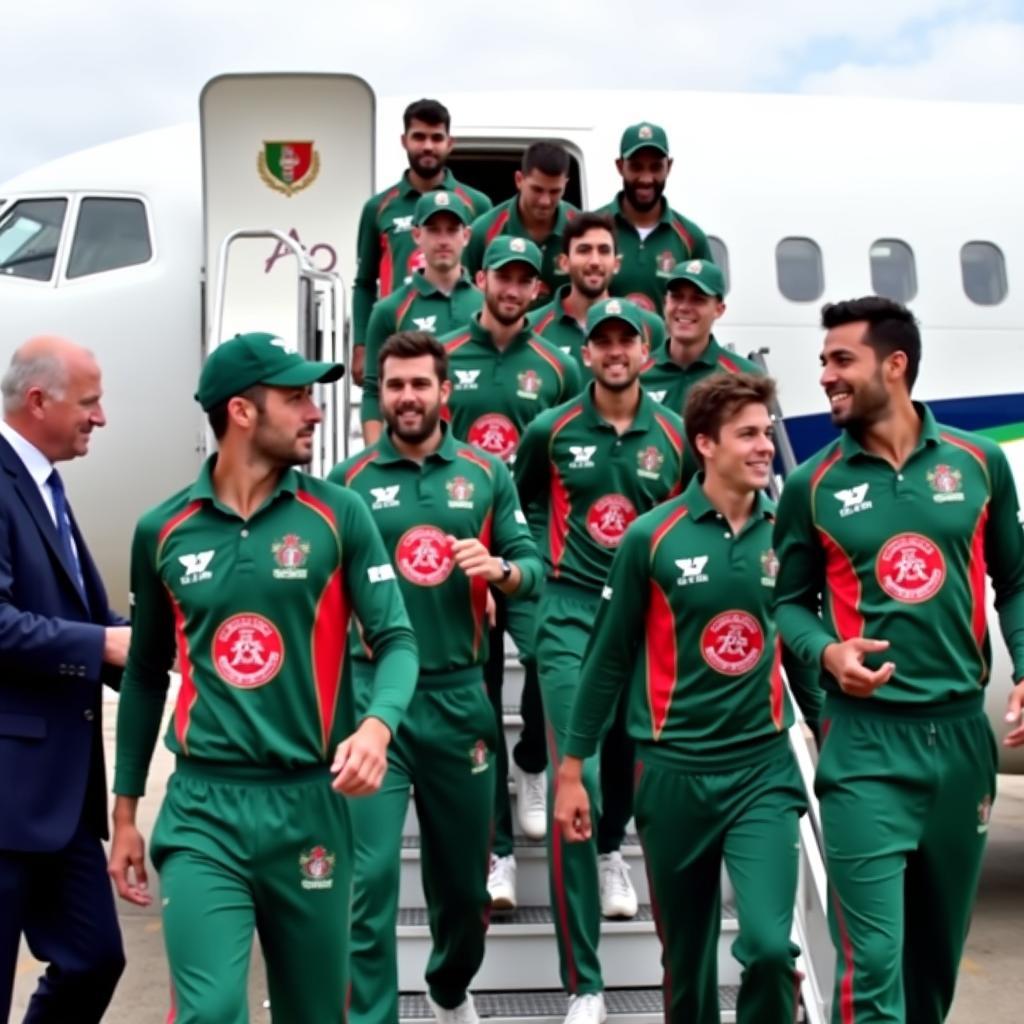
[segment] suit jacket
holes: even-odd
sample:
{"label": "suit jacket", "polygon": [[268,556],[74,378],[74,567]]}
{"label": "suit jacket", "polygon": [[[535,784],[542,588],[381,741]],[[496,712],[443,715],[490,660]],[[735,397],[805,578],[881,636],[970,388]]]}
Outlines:
{"label": "suit jacket", "polygon": [[0,850],[42,852],[59,850],[69,841],[80,821],[100,838],[107,837],[106,788],[101,723],[101,691],[103,682],[118,684],[120,675],[102,662],[105,627],[125,622],[109,610],[105,589],[78,526],[71,517],[86,593],[80,593],[73,567],[66,562],[56,528],[37,487],[15,450],[0,436]]}

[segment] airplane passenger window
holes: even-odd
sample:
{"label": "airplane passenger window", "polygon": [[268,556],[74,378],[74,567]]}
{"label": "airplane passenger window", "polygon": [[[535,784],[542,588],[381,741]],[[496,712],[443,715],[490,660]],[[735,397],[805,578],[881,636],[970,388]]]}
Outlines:
{"label": "airplane passenger window", "polygon": [[818,300],[824,292],[824,280],[822,254],[819,245],[809,238],[789,237],[779,241],[776,250],[776,261],[778,285],[783,295],[792,301],[806,302]]}
{"label": "airplane passenger window", "polygon": [[728,250],[726,244],[719,237],[708,235],[708,242],[713,256],[714,262],[721,268],[727,293],[730,286],[730,274]]}
{"label": "airplane passenger window", "polygon": [[908,302],[916,296],[917,286],[915,261],[913,252],[907,244],[897,239],[880,239],[871,245],[869,252],[872,287],[877,295],[902,303]]}
{"label": "airplane passenger window", "polygon": [[80,206],[67,272],[69,279],[144,263],[151,259],[152,251],[145,208],[140,200],[96,197],[84,199]]}
{"label": "airplane passenger window", "polygon": [[1002,251],[994,244],[987,242],[972,242],[964,245],[961,251],[961,269],[964,290],[971,302],[982,305],[995,305],[1001,303],[1006,297],[1008,289],[1005,261]]}
{"label": "airplane passenger window", "polygon": [[0,214],[0,275],[43,281],[49,281],[53,274],[61,232],[67,208],[67,199],[55,199],[27,200],[16,202]]}

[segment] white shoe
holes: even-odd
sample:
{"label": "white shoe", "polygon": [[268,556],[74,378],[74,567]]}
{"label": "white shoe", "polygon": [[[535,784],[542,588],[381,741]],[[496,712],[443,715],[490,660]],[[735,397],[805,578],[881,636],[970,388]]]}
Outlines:
{"label": "white shoe", "polygon": [[603,1024],[607,1019],[607,1013],[603,993],[589,993],[570,997],[567,1014],[564,1019],[564,1024]]}
{"label": "white shoe", "polygon": [[618,850],[609,854],[599,855],[598,863],[601,913],[605,918],[634,918],[638,911],[638,897],[630,879],[630,869]]}
{"label": "white shoe", "polygon": [[528,773],[521,768],[512,760],[511,771],[516,789],[516,810],[518,822],[524,835],[531,839],[537,840],[545,838],[547,831],[547,781],[545,773]]}
{"label": "white shoe", "polygon": [[514,910],[516,906],[516,864],[515,859],[512,855],[500,857],[492,854],[487,884],[488,891],[491,897],[492,910]]}
{"label": "white shoe", "polygon": [[467,992],[464,1001],[458,1006],[451,1009],[444,1008],[439,1005],[427,994],[427,1001],[438,1024],[479,1024],[479,1019],[471,993]]}

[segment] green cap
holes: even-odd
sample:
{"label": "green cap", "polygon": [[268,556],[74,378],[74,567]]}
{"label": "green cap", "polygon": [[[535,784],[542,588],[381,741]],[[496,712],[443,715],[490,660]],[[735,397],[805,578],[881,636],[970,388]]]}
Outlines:
{"label": "green cap", "polygon": [[662,275],[667,287],[678,281],[688,281],[694,284],[706,294],[723,298],[725,294],[725,284],[723,272],[717,264],[709,260],[694,259],[676,265],[668,275]]}
{"label": "green cap", "polygon": [[632,302],[626,299],[613,297],[593,304],[588,311],[586,327],[587,338],[589,339],[599,325],[609,320],[620,320],[624,322],[637,334],[644,336],[642,318],[638,307]]}
{"label": "green cap", "polygon": [[471,223],[472,219],[468,209],[462,199],[455,192],[444,190],[433,190],[420,196],[414,208],[414,226],[420,226],[437,213],[447,213],[456,217],[462,224],[467,226]]}
{"label": "green cap", "polygon": [[542,255],[537,245],[531,240],[509,235],[499,235],[488,245],[483,258],[483,270],[496,269],[513,262],[522,262],[528,264],[539,276],[542,266]]}
{"label": "green cap", "polygon": [[338,363],[308,361],[288,347],[288,343],[273,334],[257,332],[238,335],[218,345],[206,360],[201,372],[198,388],[194,396],[205,411],[257,384],[286,387],[305,387],[314,383],[335,381],[344,374],[344,366]]}
{"label": "green cap", "polygon": [[662,127],[645,121],[625,128],[620,143],[620,156],[628,158],[641,149],[646,148],[654,148],[669,157],[669,149],[667,135]]}

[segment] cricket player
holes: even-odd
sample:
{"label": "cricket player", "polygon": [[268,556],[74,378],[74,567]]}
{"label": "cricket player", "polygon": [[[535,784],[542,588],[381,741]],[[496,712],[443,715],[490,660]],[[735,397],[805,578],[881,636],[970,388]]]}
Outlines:
{"label": "cricket player", "polygon": [[[345,1019],[353,848],[348,797],[365,796],[379,787],[387,766],[387,746],[412,696],[418,669],[415,641],[384,544],[361,498],[295,469],[309,460],[320,412],[310,393],[313,383],[337,380],[341,365],[306,361],[271,334],[251,333],[224,342],[206,359],[196,396],[219,443],[195,482],[141,517],[132,548],[133,631],[118,712],[114,826],[109,868],[121,897],[143,906],[150,901],[136,812],[163,714],[170,667],[176,656],[182,681],[165,738],[177,761],[152,837],[151,856],[160,877],[163,928],[171,974],[174,1024],[246,1024],[246,988],[254,927],[263,948],[274,1019],[289,1024],[318,1024]],[[354,614],[375,654],[373,693],[356,718],[347,654],[348,625]]]}
{"label": "cricket player", "polygon": [[721,923],[720,875],[723,859],[735,889],[740,931],[732,952],[744,967],[736,1011],[739,1024],[778,1024],[795,1019],[798,979],[790,933],[798,871],[799,819],[807,800],[785,732],[792,721],[781,672],[781,649],[769,608],[778,566],[772,547],[773,507],[762,491],[770,479],[774,450],[770,412],[775,386],[768,377],[717,374],[694,387],[684,412],[688,440],[704,468],[680,496],[637,519],[618,548],[592,630],[568,727],[557,782],[556,821],[570,842],[590,840],[594,814],[585,768],[624,688],[628,694],[628,726],[637,749],[635,814],[649,875],[653,905],[663,949],[665,1020],[674,1024],[718,1024],[717,946]]}
{"label": "cricket player", "polygon": [[[351,804],[356,844],[355,892],[352,916],[352,991],[349,1020],[354,1024],[398,1024],[397,923],[403,826],[412,785],[422,844],[421,867],[434,945],[427,969],[428,1000],[440,1024],[474,1024],[478,1019],[468,987],[483,958],[490,899],[487,884],[494,807],[496,723],[483,678],[487,638],[484,617],[488,584],[512,598],[530,595],[543,571],[507,468],[499,459],[455,438],[440,413],[450,394],[446,351],[430,333],[404,331],[389,338],[380,351],[381,408],[387,427],[377,442],[335,469],[328,478],[356,492],[367,505],[383,537],[419,642],[420,674],[417,689],[388,751],[388,773],[379,792]],[[374,657],[356,638],[351,647],[358,710],[373,704]]]}
{"label": "cricket player", "polygon": [[[531,522],[543,520],[546,582],[537,617],[536,653],[548,733],[551,777],[568,740],[569,717],[578,686],[580,666],[612,558],[635,518],[681,490],[685,449],[682,420],[646,396],[639,383],[640,369],[649,354],[640,310],[626,299],[610,298],[590,307],[583,357],[595,378],[581,395],[534,418],[523,436],[514,467],[520,498]],[[566,845],[560,831],[549,827],[549,870],[562,982],[570,997],[566,1024],[598,1024],[605,1016],[602,973],[598,953],[601,913],[597,849],[595,842]],[[625,863],[618,854],[615,865],[631,900],[620,908],[620,916],[633,916],[638,908]],[[592,795],[598,792],[597,756],[586,762],[586,786]],[[618,641],[625,644],[630,632],[617,633]],[[619,769],[628,774],[631,764]]]}
{"label": "cricket player", "polygon": [[1024,691],[1024,544],[1015,487],[1004,453],[992,440],[939,424],[927,406],[910,399],[921,361],[921,338],[912,312],[889,299],[872,296],[824,306],[821,382],[841,436],[790,475],[780,502],[775,540],[781,567],[774,599],[779,631],[798,655],[823,669],[825,738],[816,776],[832,897],[830,924],[837,957],[834,1024],[937,1024],[947,1018],[974,899],[995,791],[997,750],[982,704],[991,661],[984,578],[992,577],[1001,625],[1017,679],[1007,716],[1016,725],[1004,742],[1024,743],[1020,714]]}

